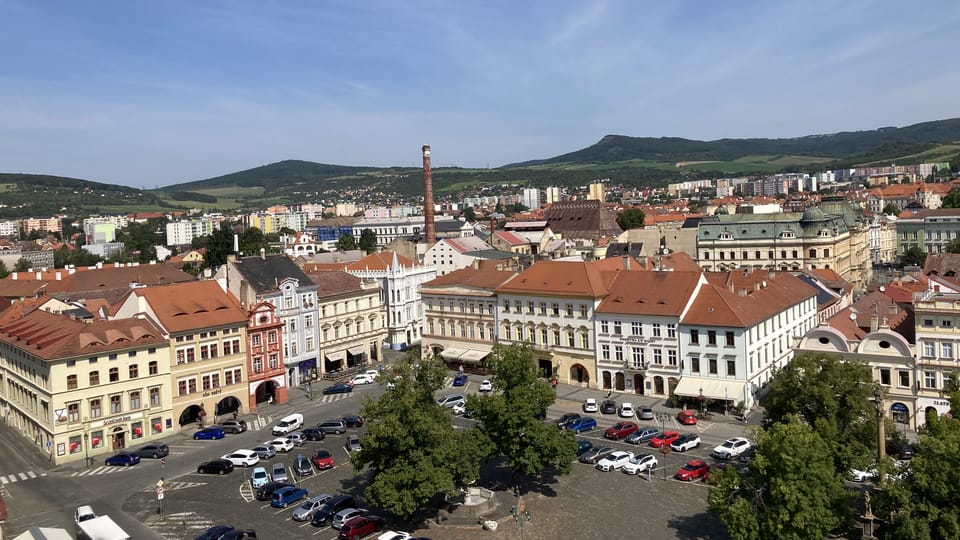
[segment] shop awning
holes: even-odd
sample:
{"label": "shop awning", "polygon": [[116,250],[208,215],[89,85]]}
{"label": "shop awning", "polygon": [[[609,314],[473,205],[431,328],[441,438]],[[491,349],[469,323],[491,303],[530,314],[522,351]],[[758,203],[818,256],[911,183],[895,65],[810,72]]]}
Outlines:
{"label": "shop awning", "polygon": [[459,357],[460,362],[475,363],[479,363],[491,352],[487,351],[468,349]]}
{"label": "shop awning", "polygon": [[357,347],[349,348],[347,351],[350,355],[355,356],[362,356],[365,352],[365,350],[363,346],[359,346]]}
{"label": "shop awning", "polygon": [[674,391],[676,395],[688,397],[698,397],[702,394],[705,398],[717,400],[727,400],[735,402],[745,400],[745,381],[698,377],[683,376]]}
{"label": "shop awning", "polygon": [[346,355],[344,350],[337,352],[329,353],[325,355],[328,361],[334,362],[343,361]]}
{"label": "shop awning", "polygon": [[457,360],[467,350],[459,348],[449,347],[441,351],[440,355],[443,359],[448,360]]}

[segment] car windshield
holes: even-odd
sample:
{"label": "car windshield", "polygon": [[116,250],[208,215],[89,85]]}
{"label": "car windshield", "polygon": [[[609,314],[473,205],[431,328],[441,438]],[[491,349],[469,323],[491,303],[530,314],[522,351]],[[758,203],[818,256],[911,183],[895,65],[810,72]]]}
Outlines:
{"label": "car windshield", "polygon": [[308,501],[301,505],[301,508],[305,510],[309,510],[313,508],[314,504],[313,502],[309,501]]}
{"label": "car windshield", "polygon": [[682,468],[685,470],[689,470],[692,471],[697,469],[699,467],[698,466],[693,464],[687,463],[689,464],[685,464]]}
{"label": "car windshield", "polygon": [[316,457],[319,458],[323,458],[330,457],[330,453],[328,451],[322,450],[316,452]]}

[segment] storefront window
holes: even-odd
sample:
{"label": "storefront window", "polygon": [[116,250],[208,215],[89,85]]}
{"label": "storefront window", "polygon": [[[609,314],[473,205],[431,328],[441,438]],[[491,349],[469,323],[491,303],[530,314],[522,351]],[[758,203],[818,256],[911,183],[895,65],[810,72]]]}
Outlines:
{"label": "storefront window", "polygon": [[150,421],[151,425],[151,433],[155,435],[161,433],[163,429],[162,422],[162,418],[155,418]]}
{"label": "storefront window", "polygon": [[104,447],[103,434],[102,430],[100,430],[91,432],[90,440],[91,448],[94,449],[99,449]]}
{"label": "storefront window", "polygon": [[132,439],[137,439],[142,438],[143,434],[143,429],[142,422],[134,422],[131,426]]}

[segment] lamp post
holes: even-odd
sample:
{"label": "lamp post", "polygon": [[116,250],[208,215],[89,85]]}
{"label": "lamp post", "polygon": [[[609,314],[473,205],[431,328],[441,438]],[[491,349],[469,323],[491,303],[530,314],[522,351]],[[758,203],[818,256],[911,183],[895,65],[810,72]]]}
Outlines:
{"label": "lamp post", "polygon": [[885,445],[886,439],[885,435],[884,414],[884,400],[883,391],[881,387],[878,385],[874,387],[874,403],[877,415],[877,421],[878,423],[877,432],[878,452],[877,450],[878,460],[878,466],[885,458]]}
{"label": "lamp post", "polygon": [[525,524],[530,522],[532,519],[530,512],[525,507],[525,502],[521,499],[518,505],[519,506],[511,507],[510,513],[517,523],[520,531],[520,538],[523,540],[524,536],[524,528]]}
{"label": "lamp post", "polygon": [[700,387],[699,392],[700,409],[700,413],[703,414],[704,410],[704,406],[705,400],[704,396],[703,389],[704,388]]}
{"label": "lamp post", "polygon": [[[662,454],[662,458],[663,475],[664,475],[663,479],[667,481],[667,476],[666,457],[669,451],[669,445],[663,444],[660,448],[660,453]],[[661,425],[661,432],[665,432],[665,422],[670,419],[671,415],[667,413],[663,412],[659,412],[656,416]]]}
{"label": "lamp post", "polygon": [[85,432],[83,435],[84,442],[85,462],[86,467],[90,467],[89,448],[89,434]]}

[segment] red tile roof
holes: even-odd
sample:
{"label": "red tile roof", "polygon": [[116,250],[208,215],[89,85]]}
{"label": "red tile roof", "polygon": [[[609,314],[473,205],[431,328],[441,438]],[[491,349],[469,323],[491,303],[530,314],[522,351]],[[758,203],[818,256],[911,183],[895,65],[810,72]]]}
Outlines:
{"label": "red tile roof", "polygon": [[667,316],[680,316],[697,288],[703,275],[701,272],[665,271],[650,271],[648,272],[621,272],[616,275],[607,297],[603,299],[596,311],[602,313]]}
{"label": "red tile roof", "polygon": [[393,257],[396,256],[399,266],[408,268],[422,265],[408,258],[391,251],[383,251],[368,255],[361,259],[353,262],[345,263],[304,263],[303,268],[304,272],[339,270],[354,271],[383,271],[391,268]]}
{"label": "red tile roof", "polygon": [[471,267],[466,267],[436,278],[421,285],[423,288],[434,287],[459,286],[471,288],[484,289],[488,289],[492,291],[519,273],[508,270],[484,269],[479,269]]}
{"label": "red tile roof", "polygon": [[688,313],[682,319],[682,323],[709,326],[734,327],[749,327],[808,298],[816,296],[817,290],[791,274],[784,272],[768,272],[736,270],[729,272],[711,272],[704,274],[710,284],[702,287]]}
{"label": "red tile roof", "polygon": [[161,326],[171,333],[181,332],[196,329],[224,326],[247,322],[247,316],[236,300],[228,294],[214,281],[196,281],[192,282],[132,289],[130,293],[146,300],[157,317]]}
{"label": "red tile roof", "polygon": [[539,261],[505,284],[497,288],[497,293],[546,295],[600,298],[607,294],[607,287],[614,275],[602,276],[602,266],[594,263],[559,261]]}

